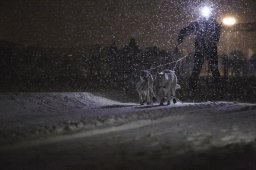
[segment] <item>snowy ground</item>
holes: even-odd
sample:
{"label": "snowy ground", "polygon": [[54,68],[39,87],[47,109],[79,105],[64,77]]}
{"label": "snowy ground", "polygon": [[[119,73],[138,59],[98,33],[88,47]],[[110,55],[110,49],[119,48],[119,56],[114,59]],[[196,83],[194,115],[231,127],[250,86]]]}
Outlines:
{"label": "snowy ground", "polygon": [[[102,97],[93,95],[92,93],[74,93],[71,92],[67,93],[32,93],[10,94],[4,94],[0,95],[0,144],[12,144],[28,138],[34,138],[71,132],[82,130],[89,130],[123,124],[136,120],[146,119],[154,117],[162,117],[164,113],[152,114],[150,110],[160,109],[153,106],[141,106],[135,103],[123,103],[115,101]],[[175,107],[184,106],[189,104],[176,104]]]}
{"label": "snowy ground", "polygon": [[24,169],[147,169],[182,169],[200,167],[205,170],[206,164],[209,170],[218,167],[234,169],[255,169],[256,147],[255,143],[256,135],[256,104],[229,102],[181,103],[169,106],[143,106],[133,103],[122,103],[88,93],[24,93],[20,94],[0,94],[0,163],[7,169],[16,169],[20,167]]}

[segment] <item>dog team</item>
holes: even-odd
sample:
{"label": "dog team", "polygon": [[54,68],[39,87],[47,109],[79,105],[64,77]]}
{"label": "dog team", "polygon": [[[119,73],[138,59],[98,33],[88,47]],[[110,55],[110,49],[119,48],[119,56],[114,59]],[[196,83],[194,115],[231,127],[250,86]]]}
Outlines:
{"label": "dog team", "polygon": [[137,91],[139,95],[140,103],[142,106],[145,102],[148,105],[153,105],[154,100],[157,99],[160,103],[160,105],[164,105],[164,102],[167,101],[167,105],[171,105],[170,104],[172,100],[175,105],[176,101],[176,90],[181,88],[179,84],[178,83],[177,77],[174,71],[173,70],[165,69],[165,70],[159,73],[158,72],[155,78],[154,78],[150,71],[146,70],[144,70],[140,71],[139,80],[136,84],[136,91]]}

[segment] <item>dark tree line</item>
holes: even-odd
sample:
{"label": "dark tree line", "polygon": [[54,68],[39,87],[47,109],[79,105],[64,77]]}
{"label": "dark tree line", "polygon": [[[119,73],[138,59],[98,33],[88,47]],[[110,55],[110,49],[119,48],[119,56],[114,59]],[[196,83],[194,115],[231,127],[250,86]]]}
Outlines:
{"label": "dark tree line", "polygon": [[224,77],[227,78],[242,77],[246,77],[254,74],[254,73],[256,69],[254,55],[250,57],[250,60],[246,59],[245,55],[242,51],[236,50],[227,55],[222,56],[222,61]]}
{"label": "dark tree line", "polygon": [[[44,48],[28,47],[7,42],[0,43],[0,66],[1,70],[0,75],[2,80],[1,85],[1,89],[7,89],[11,87],[19,89],[19,87],[25,88],[30,86],[36,88],[48,89],[61,87],[80,88],[115,88],[127,90],[133,88],[134,82],[137,77],[139,71],[145,69],[149,69],[172,61],[179,57],[173,52],[168,52],[155,47],[139,48],[134,38],[130,38],[129,44],[119,49],[114,42],[110,46],[94,45],[89,47],[77,49]],[[156,72],[164,68],[154,69],[155,73]],[[174,66],[164,66],[172,68]]]}
{"label": "dark tree line", "polygon": [[97,46],[91,51],[89,56],[84,59],[84,67],[87,72],[86,77],[92,85],[104,85],[120,89],[128,90],[134,88],[134,82],[138,77],[139,70],[152,69],[153,74],[160,70],[166,67],[173,68],[172,65],[158,68],[160,69],[153,69],[161,64],[163,65],[166,63],[171,62],[177,58],[178,58],[179,53],[169,52],[160,49],[156,47],[139,48],[134,38],[131,38],[129,44],[122,48],[118,48],[115,43],[107,47],[101,46]]}
{"label": "dark tree line", "polygon": [[[135,93],[135,82],[138,77],[139,70],[151,69],[154,76],[159,72],[165,69],[173,69],[176,63],[166,64],[177,60],[184,56],[179,50],[167,51],[154,46],[144,48],[140,48],[133,37],[125,47],[119,47],[113,42],[110,46],[97,45],[93,45],[89,47],[76,49],[54,48],[47,48],[27,47],[7,42],[0,42],[0,78],[1,76],[0,87],[0,91],[82,91],[90,89],[94,90],[103,89],[108,89],[123,90],[127,92]],[[256,90],[255,91],[256,83],[255,77],[251,76],[255,73],[256,56],[252,56],[250,60],[246,60],[244,54],[239,51],[233,51],[230,55],[220,57],[225,78],[227,97],[230,99],[241,98],[244,100],[255,100]],[[178,92],[181,97],[186,96],[189,92],[187,83],[193,67],[193,54],[189,54],[189,56],[177,64],[175,69],[179,82],[183,89]],[[200,79],[202,87],[202,95],[207,96],[211,95],[211,81],[203,75]]]}

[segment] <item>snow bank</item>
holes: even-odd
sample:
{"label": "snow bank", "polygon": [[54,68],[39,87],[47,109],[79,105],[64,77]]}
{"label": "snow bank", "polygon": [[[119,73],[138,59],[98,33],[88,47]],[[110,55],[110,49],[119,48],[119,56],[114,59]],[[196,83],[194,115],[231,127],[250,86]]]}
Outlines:
{"label": "snow bank", "polygon": [[14,108],[18,110],[32,110],[33,108],[37,108],[41,106],[45,106],[57,108],[61,107],[70,106],[82,106],[87,108],[91,108],[99,106],[116,104],[120,104],[120,102],[118,102],[97,96],[94,95],[90,93],[83,92],[73,92],[75,93],[70,92],[68,93],[31,93],[9,94],[4,94],[0,95],[0,102],[1,112],[5,111],[9,111],[11,108],[12,112]]}
{"label": "snow bank", "polygon": [[7,94],[0,94],[0,143],[6,141],[12,141],[18,139],[27,137],[33,134],[38,134],[38,135],[54,133],[60,133],[71,130],[83,128],[85,125],[92,128],[98,125],[95,122],[89,123],[88,122],[91,117],[99,116],[95,110],[105,106],[120,105],[127,105],[131,103],[122,103],[98,96],[93,95],[92,93],[82,92],[64,92],[62,93],[29,93]]}
{"label": "snow bank", "polygon": [[53,135],[80,131],[86,131],[116,126],[142,120],[154,120],[166,117],[172,115],[180,116],[186,114],[193,114],[205,112],[208,113],[222,113],[244,109],[252,110],[250,109],[256,105],[248,104],[221,102],[191,103],[182,103],[180,102],[175,105],[165,106],[159,107],[158,105],[146,106],[141,106],[135,103],[124,103],[112,100],[86,92],[64,92],[62,93],[30,93],[8,94],[0,94],[0,144],[10,144],[29,139],[40,138]]}

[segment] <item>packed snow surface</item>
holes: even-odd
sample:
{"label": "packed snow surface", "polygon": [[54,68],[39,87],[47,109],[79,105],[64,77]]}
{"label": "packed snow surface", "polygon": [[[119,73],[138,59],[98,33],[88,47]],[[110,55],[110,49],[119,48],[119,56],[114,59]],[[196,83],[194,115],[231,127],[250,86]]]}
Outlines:
{"label": "packed snow surface", "polygon": [[157,103],[149,106],[142,106],[137,103],[124,103],[105,98],[106,94],[79,92],[81,93],[34,93],[0,94],[0,158],[3,169],[19,169],[20,167],[28,169],[186,169],[191,168],[200,169],[220,169],[224,167],[230,167],[225,169],[233,169],[239,167],[243,169],[251,169],[255,168],[256,148],[256,104],[232,102],[218,102],[184,103],[180,102],[166,106],[161,106]]}
{"label": "packed snow surface", "polygon": [[[248,112],[255,117],[255,104],[251,104],[231,102],[215,102],[193,103],[182,103],[172,104],[169,106],[160,106],[156,103],[149,106],[142,106],[136,103],[125,103],[112,100],[103,97],[99,95],[97,96],[91,93],[85,92],[58,92],[54,93],[34,93],[0,94],[0,143],[4,145],[10,145],[23,141],[46,137],[78,132],[84,132],[92,134],[100,134],[110,132],[114,132],[120,130],[136,128],[152,124],[152,123],[163,119],[165,121],[166,117],[170,116],[174,116],[172,119],[187,117],[193,115],[191,118],[204,115],[210,115],[210,117],[220,115],[224,117],[229,115],[231,120],[235,114],[241,109],[244,114]],[[73,138],[86,136],[86,134],[73,136],[64,138]],[[222,140],[227,141],[235,136],[230,135]],[[248,136],[246,133],[240,136]],[[192,137],[187,140],[194,140]],[[225,114],[229,112],[233,114]],[[91,133],[92,129],[95,132]],[[120,125],[127,124],[123,126]]]}
{"label": "packed snow surface", "polygon": [[[100,108],[106,106],[121,105],[125,106],[131,103],[122,103],[84,92],[77,93],[67,92],[61,93],[30,93],[8,94],[0,94],[0,142],[13,138],[22,138],[37,134],[61,133],[66,130],[79,129],[84,127],[84,125],[91,126],[90,128],[95,127],[101,122],[100,116],[106,114],[106,113],[101,112]],[[93,118],[91,123],[85,121]],[[98,119],[94,117],[100,117]]]}

